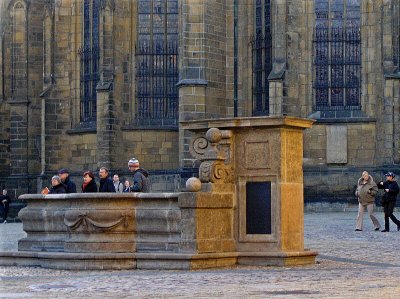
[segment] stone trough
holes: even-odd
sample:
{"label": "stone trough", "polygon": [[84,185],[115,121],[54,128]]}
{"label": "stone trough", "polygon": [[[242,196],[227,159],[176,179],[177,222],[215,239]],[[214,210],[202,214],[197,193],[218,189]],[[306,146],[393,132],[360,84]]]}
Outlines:
{"label": "stone trough", "polygon": [[[11,254],[19,259],[14,259],[13,263],[20,265],[39,266],[51,268],[74,269],[189,269],[230,265],[235,264],[236,260],[231,222],[233,211],[232,198],[225,197],[213,202],[194,193],[150,193],[114,194],[101,193],[97,194],[25,195],[20,197],[27,202],[27,207],[20,211],[19,216],[23,223],[23,228],[28,236],[18,241],[18,252]],[[201,228],[200,220],[206,209],[213,212],[206,220],[208,226]]]}

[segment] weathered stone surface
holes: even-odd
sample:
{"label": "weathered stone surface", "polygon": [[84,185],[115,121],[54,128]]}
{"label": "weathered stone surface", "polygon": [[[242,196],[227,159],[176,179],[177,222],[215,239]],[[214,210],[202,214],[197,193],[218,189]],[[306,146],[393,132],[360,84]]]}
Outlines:
{"label": "weathered stone surface", "polygon": [[347,145],[347,126],[335,126],[331,125],[326,127],[327,143],[327,155],[326,162],[332,164],[343,164],[347,163],[347,152],[348,154]]}

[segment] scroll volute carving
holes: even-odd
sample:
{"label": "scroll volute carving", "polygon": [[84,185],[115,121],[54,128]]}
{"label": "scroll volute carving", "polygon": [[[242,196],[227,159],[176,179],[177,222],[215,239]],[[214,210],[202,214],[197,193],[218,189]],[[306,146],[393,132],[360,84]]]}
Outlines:
{"label": "scroll volute carving", "polygon": [[191,146],[191,152],[193,156],[200,160],[201,164],[199,170],[199,177],[202,182],[223,183],[231,182],[232,178],[231,173],[233,173],[231,163],[231,140],[232,132],[228,130],[220,130],[217,128],[210,128],[206,133],[205,137],[197,135],[192,141]]}

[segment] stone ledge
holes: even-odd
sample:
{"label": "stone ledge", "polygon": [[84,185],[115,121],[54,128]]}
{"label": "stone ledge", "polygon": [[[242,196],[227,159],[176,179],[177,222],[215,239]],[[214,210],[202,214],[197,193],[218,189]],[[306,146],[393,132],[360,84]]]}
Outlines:
{"label": "stone ledge", "polygon": [[237,264],[241,265],[264,266],[287,266],[306,265],[315,264],[315,259],[318,254],[317,252],[305,249],[304,251],[282,252],[239,252]]}
{"label": "stone ledge", "polygon": [[177,87],[188,86],[206,86],[208,85],[208,81],[203,79],[182,79],[184,80],[180,80],[176,85]]}
{"label": "stone ledge", "polygon": [[186,253],[167,253],[163,252],[143,253],[92,253],[36,252],[29,251],[23,252],[0,252],[0,266],[37,266],[47,268],[77,270],[98,270],[102,269],[106,270],[119,269],[148,269],[179,270],[202,269],[220,267],[232,266],[237,264],[241,265],[286,266],[314,264],[317,252],[305,250],[306,251],[284,252],[235,252],[213,253],[196,254]]}

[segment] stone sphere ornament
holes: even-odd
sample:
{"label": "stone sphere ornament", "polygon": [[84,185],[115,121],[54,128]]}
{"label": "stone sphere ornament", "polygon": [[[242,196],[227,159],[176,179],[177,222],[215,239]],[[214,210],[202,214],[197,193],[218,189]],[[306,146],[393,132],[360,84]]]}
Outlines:
{"label": "stone sphere ornament", "polygon": [[189,192],[196,192],[200,191],[201,187],[201,183],[200,179],[199,179],[195,177],[190,177],[186,182],[186,190]]}
{"label": "stone sphere ornament", "polygon": [[217,128],[210,128],[206,133],[206,138],[212,143],[218,143],[222,138],[222,132]]}

